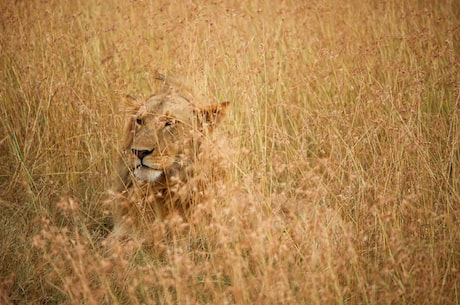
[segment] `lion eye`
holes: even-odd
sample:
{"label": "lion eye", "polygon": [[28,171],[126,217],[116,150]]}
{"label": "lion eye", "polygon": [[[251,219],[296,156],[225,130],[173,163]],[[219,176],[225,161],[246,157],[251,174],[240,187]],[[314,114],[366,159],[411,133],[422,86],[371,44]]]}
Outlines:
{"label": "lion eye", "polygon": [[141,118],[137,118],[136,120],[136,124],[141,125],[145,124],[144,123],[144,120]]}
{"label": "lion eye", "polygon": [[176,122],[177,121],[170,119],[172,120],[168,120],[166,121],[164,126],[167,127],[173,126]]}

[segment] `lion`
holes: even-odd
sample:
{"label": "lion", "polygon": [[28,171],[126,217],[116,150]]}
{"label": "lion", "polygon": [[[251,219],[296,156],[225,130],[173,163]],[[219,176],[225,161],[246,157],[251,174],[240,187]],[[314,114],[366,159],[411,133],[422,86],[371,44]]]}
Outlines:
{"label": "lion", "polygon": [[111,235],[111,239],[131,235],[141,231],[150,223],[158,219],[163,219],[176,212],[184,218],[192,205],[200,201],[207,183],[205,179],[211,179],[206,174],[202,173],[200,165],[207,160],[201,160],[201,149],[203,141],[208,140],[210,136],[225,114],[229,102],[214,103],[206,107],[199,107],[193,102],[190,94],[181,92],[182,88],[172,81],[162,76],[158,77],[164,84],[161,90],[140,103],[132,99],[128,103],[128,111],[129,118],[124,129],[122,145],[119,156],[114,186],[112,190],[116,194],[113,223],[114,227]]}

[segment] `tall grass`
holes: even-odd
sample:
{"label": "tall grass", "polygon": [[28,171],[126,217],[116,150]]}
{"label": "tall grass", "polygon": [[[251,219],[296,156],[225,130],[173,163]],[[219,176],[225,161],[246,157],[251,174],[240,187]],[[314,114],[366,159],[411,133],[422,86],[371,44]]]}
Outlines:
{"label": "tall grass", "polygon": [[[12,1],[0,3],[0,109],[0,304],[459,304],[460,214],[460,144],[458,18],[454,1],[301,1],[199,2],[125,1]],[[157,70],[187,78],[200,101],[231,101],[232,107],[220,131],[227,135],[233,150],[220,152],[227,170],[227,180],[211,185],[213,197],[194,208],[190,222],[175,217],[153,225],[150,247],[125,246],[107,251],[103,241],[110,229],[111,218],[107,195],[123,119],[121,97],[129,93],[146,98],[154,89],[154,77]]]}

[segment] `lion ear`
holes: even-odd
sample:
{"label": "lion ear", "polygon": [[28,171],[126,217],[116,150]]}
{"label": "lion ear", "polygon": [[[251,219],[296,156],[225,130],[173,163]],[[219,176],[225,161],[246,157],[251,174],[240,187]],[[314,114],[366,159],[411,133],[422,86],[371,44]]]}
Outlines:
{"label": "lion ear", "polygon": [[136,108],[138,105],[138,103],[137,98],[132,95],[129,94],[125,96],[124,101],[124,106],[128,109]]}
{"label": "lion ear", "polygon": [[225,115],[227,107],[228,109],[229,102],[224,102],[222,103],[215,103],[207,107],[196,110],[199,114],[203,123],[209,126],[217,126]]}

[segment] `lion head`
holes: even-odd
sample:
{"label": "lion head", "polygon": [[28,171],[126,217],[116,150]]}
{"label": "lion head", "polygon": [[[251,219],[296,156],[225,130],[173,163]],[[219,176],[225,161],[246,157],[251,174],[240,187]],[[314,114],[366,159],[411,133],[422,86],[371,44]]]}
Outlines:
{"label": "lion head", "polygon": [[[126,167],[133,176],[140,181],[153,184],[162,179],[171,177],[194,161],[199,148],[201,138],[213,130],[214,126],[218,123],[228,103],[217,103],[205,108],[198,108],[186,98],[175,92],[170,92],[152,96],[138,106],[133,106],[131,117],[128,122],[125,129],[123,151],[123,162],[122,166]],[[129,187],[131,183],[126,174],[120,176],[124,187]]]}
{"label": "lion head", "polygon": [[177,207],[181,208],[190,206],[191,198],[194,198],[192,192],[198,188],[189,183],[195,176],[195,165],[200,158],[200,148],[203,140],[208,138],[223,116],[228,103],[214,103],[206,107],[199,107],[193,102],[189,95],[184,94],[168,83],[167,88],[139,103],[130,99],[128,105],[128,118],[123,135],[123,143],[121,149],[114,190],[119,194],[124,194],[117,210],[119,215],[114,219],[115,226],[119,226],[122,218],[127,215],[132,218],[153,219],[148,214],[163,215],[173,208]]}

